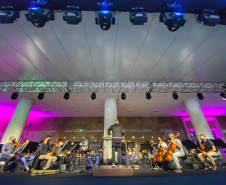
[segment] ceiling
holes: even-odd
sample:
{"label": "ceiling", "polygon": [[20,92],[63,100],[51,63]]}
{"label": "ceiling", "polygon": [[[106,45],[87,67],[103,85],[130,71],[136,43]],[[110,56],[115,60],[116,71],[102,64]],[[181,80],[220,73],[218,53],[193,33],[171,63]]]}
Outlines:
{"label": "ceiling", "polygon": [[[48,22],[44,28],[36,28],[26,20],[23,12],[17,23],[5,25],[0,25],[0,81],[73,81],[96,82],[185,82],[226,82],[226,75],[225,71],[226,65],[226,26],[222,25],[211,27],[196,23],[195,16],[191,14],[185,14],[186,24],[176,32],[170,32],[165,25],[159,22],[159,13],[148,13],[148,22],[142,26],[133,26],[129,21],[129,12],[118,12],[116,16],[116,24],[108,31],[102,31],[99,26],[95,24],[93,11],[83,11],[83,20],[78,26],[67,25],[62,19],[62,13],[57,13],[54,21]],[[127,93],[127,99],[124,101],[119,98],[121,94],[110,94],[98,93],[96,101],[91,101],[89,93],[73,93],[68,101],[64,100],[62,93],[46,94],[44,100],[38,101],[36,93],[22,93],[19,97],[26,96],[36,99],[30,115],[38,116],[104,116],[104,99],[108,96],[115,96],[118,100],[118,116],[187,116],[186,110],[183,101],[191,96],[196,98],[196,94],[179,94],[179,101],[173,100],[171,93],[162,94],[153,92],[151,101],[145,100],[145,93]],[[205,115],[226,115],[226,102],[222,100],[218,94],[204,94],[205,98],[200,103]],[[10,99],[11,93],[0,93],[0,117],[12,115],[18,101]]]}
{"label": "ceiling", "polygon": [[[175,0],[109,0],[114,3],[114,7],[116,11],[130,11],[132,7],[140,7],[140,6],[144,7],[145,11],[152,13],[155,12],[160,12],[165,4],[166,3],[174,3],[175,1]],[[205,0],[205,4],[202,0],[177,0],[176,1],[182,3],[184,13],[197,13],[204,9],[213,9],[218,13],[225,10],[226,6],[226,2],[223,0]],[[103,2],[105,0],[63,0],[65,1],[59,0],[48,0],[48,5],[45,7],[50,7],[55,10],[65,10],[68,4],[69,5],[75,5],[79,6],[81,10],[86,11],[93,11],[96,9],[97,1],[99,2]],[[1,6],[13,6],[18,10],[27,10],[28,8],[31,4],[31,0],[1,0],[0,5]]]}
{"label": "ceiling", "polygon": [[102,31],[98,25],[95,25],[94,18],[94,12],[88,11],[82,12],[83,17],[82,23],[77,26],[67,25],[62,19],[62,13],[56,13],[56,21],[51,21],[46,24],[44,28],[36,28],[31,23],[26,20],[23,14],[17,23],[0,25],[0,79],[3,81],[9,80],[32,81],[86,81],[91,82],[95,81],[132,82],[147,82],[151,81],[162,82],[171,81],[222,82],[226,81],[225,69],[226,65],[226,36],[226,25],[218,25],[215,27],[206,26],[196,23],[194,14],[184,14],[187,21],[184,26],[175,32],[170,32],[165,25],[159,22],[159,13],[148,14],[148,22],[142,26],[134,26],[129,21],[129,12],[121,12],[116,14],[116,24],[112,26],[109,31]]}

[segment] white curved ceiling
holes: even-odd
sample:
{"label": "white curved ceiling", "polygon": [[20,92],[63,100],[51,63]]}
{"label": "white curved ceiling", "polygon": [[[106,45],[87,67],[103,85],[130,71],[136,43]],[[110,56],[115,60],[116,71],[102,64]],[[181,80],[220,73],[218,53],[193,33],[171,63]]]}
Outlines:
{"label": "white curved ceiling", "polygon": [[36,28],[29,22],[25,18],[23,11],[21,16],[17,23],[4,25],[0,24],[0,80],[51,81],[118,81],[116,82],[124,81],[141,82],[154,81],[159,82],[174,81],[226,82],[226,76],[225,72],[226,62],[226,26],[222,25],[218,25],[214,27],[205,26],[197,23],[193,14],[184,14],[187,21],[184,26],[175,32],[170,32],[164,24],[159,22],[159,13],[148,14],[148,22],[142,26],[134,26],[129,21],[129,12],[123,12],[117,13],[116,22],[109,31],[102,31],[98,25],[95,25],[94,16],[94,12],[82,12],[83,16],[82,22],[76,26],[68,25],[62,19],[62,13],[56,13],[55,21],[51,21],[46,24],[44,28]]}

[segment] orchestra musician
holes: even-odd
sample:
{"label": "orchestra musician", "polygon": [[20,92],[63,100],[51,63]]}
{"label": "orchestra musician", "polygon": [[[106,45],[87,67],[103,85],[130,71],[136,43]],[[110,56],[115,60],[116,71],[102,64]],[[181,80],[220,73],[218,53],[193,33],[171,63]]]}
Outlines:
{"label": "orchestra musician", "polygon": [[[118,151],[118,163],[119,167],[121,167],[122,161],[122,138],[114,138],[115,137],[123,137],[125,133],[125,132],[119,124],[119,122],[120,121],[116,120],[113,125],[110,126],[107,131],[110,136],[110,137],[114,137],[112,139],[112,167],[115,167],[115,151]],[[112,136],[111,136],[110,131],[112,131]]]}
{"label": "orchestra musician", "polygon": [[[158,144],[157,148],[158,148],[162,147],[165,151],[167,147],[167,144],[163,141],[161,137],[156,138],[158,139]],[[163,170],[164,161],[162,159],[162,162],[157,163],[156,167],[153,169],[158,170]],[[158,152],[158,151],[159,150],[155,151]],[[157,155],[157,154],[158,153],[154,154]]]}
{"label": "orchestra musician", "polygon": [[19,159],[23,166],[24,166],[24,171],[25,169],[28,173],[30,170],[28,166],[27,161],[32,161],[34,160],[34,156],[30,156],[26,153],[22,153],[24,149],[27,145],[29,142],[29,140],[26,140],[23,144],[18,150],[19,154]]}
{"label": "orchestra musician", "polygon": [[61,152],[61,150],[64,144],[63,145],[63,140],[61,139],[60,138],[56,145],[56,147],[55,156],[58,157],[56,158],[60,160],[64,160],[63,163],[64,164],[70,164],[71,162],[71,161],[68,155],[69,153],[67,151],[63,152]]}
{"label": "orchestra musician", "polygon": [[[149,151],[147,149],[146,151],[142,151],[142,157],[144,161],[145,159],[145,154],[147,157],[147,161],[149,158],[149,153],[148,155]],[[152,155],[153,154],[154,156],[155,151],[154,146],[154,144],[153,140],[150,140],[150,146],[154,149],[150,151]]]}
{"label": "orchestra musician", "polygon": [[180,165],[178,158],[178,157],[182,157],[185,156],[185,153],[183,149],[182,144],[180,140],[176,138],[175,140],[174,135],[175,134],[171,133],[169,135],[170,140],[171,138],[171,143],[175,145],[176,147],[176,148],[173,153],[172,156],[172,160],[174,161],[175,165],[175,170],[173,170],[177,173],[181,173],[182,172],[181,168],[182,168]]}
{"label": "orchestra musician", "polygon": [[[8,171],[12,173],[15,169],[19,161],[19,157],[17,156],[15,156],[15,151],[14,153],[15,147],[12,145],[15,143],[16,139],[14,136],[12,136],[9,138],[9,142],[3,145],[1,152],[2,156],[1,154],[1,160],[5,161],[5,165],[4,163],[3,169],[4,171]],[[11,161],[13,161],[13,163],[9,165],[7,164]]]}
{"label": "orchestra musician", "polygon": [[[218,154],[216,152],[216,147],[215,147],[213,142],[211,140],[207,139],[206,138],[204,134],[202,134],[199,136],[201,140],[201,145],[202,153],[200,153],[199,152],[198,157],[202,163],[203,163],[205,167],[204,166],[204,170],[208,170],[210,167],[212,170],[216,170],[217,167],[215,162],[214,161],[213,156],[218,156]],[[209,159],[212,165],[210,166],[205,160],[206,158],[210,158]]]}
{"label": "orchestra musician", "polygon": [[57,160],[57,157],[53,156],[52,153],[51,151],[50,153],[50,147],[49,142],[51,137],[50,135],[46,135],[45,138],[44,142],[41,144],[40,145],[40,154],[39,159],[47,159],[47,162],[45,168],[44,166],[44,170],[47,170],[51,165],[53,163]]}

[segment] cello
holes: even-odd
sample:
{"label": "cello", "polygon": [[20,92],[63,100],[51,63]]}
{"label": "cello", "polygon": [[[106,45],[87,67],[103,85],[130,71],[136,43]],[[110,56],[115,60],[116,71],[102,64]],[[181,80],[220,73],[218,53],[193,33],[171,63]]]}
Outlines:
{"label": "cello", "polygon": [[162,138],[160,142],[159,144],[160,144],[157,151],[155,155],[155,162],[157,163],[161,163],[163,159],[163,154],[165,150],[161,145],[163,141]]}
{"label": "cello", "polygon": [[[168,163],[171,162],[172,158],[172,155],[175,149],[176,149],[176,145],[174,143],[170,142],[166,152],[164,156],[163,161]],[[173,140],[177,138],[180,134],[178,132],[176,136],[174,136]]]}

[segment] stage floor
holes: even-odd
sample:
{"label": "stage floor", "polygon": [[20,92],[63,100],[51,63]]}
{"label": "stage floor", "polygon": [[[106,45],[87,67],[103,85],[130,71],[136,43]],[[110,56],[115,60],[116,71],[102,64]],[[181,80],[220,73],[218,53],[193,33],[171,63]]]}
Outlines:
{"label": "stage floor", "polygon": [[199,170],[195,170],[187,169],[183,170],[183,173],[178,174],[171,170],[167,171],[151,170],[143,169],[133,170],[133,176],[123,177],[93,177],[93,170],[90,170],[89,173],[83,173],[79,174],[68,171],[67,173],[62,173],[54,175],[42,176],[36,176],[32,177],[30,173],[23,172],[10,174],[6,173],[7,174],[0,174],[0,180],[1,184],[7,184],[12,185],[10,184],[25,185],[40,185],[40,184],[44,185],[46,184],[48,185],[55,184],[53,185],[74,184],[82,183],[81,184],[87,183],[96,184],[105,184],[109,185],[113,184],[115,185],[124,184],[128,185],[147,184],[163,184],[167,183],[167,185],[178,183],[185,185],[189,184],[190,185],[202,184],[209,185],[209,184],[214,185],[224,185],[226,181],[226,168],[221,167],[215,171],[208,169],[210,170],[205,171],[201,169]]}
{"label": "stage floor", "polygon": [[94,169],[93,170],[93,176],[97,177],[97,176],[101,177],[118,176],[133,176],[133,168],[129,167],[131,166],[127,166],[121,165],[123,166],[119,167],[116,165],[113,169],[112,166],[107,165],[103,165],[105,166],[98,167]]}

